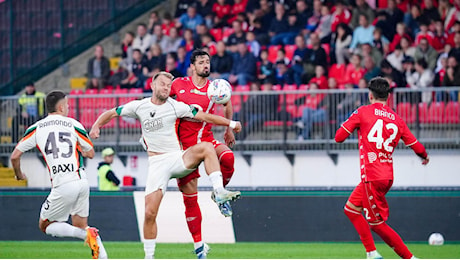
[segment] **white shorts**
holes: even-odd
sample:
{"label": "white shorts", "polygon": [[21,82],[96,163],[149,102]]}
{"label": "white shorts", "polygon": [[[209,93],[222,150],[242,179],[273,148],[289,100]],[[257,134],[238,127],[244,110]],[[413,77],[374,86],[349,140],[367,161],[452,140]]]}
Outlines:
{"label": "white shorts", "polygon": [[53,188],[45,201],[42,205],[40,216],[41,220],[57,221],[62,222],[67,221],[70,215],[77,215],[81,217],[88,217],[89,213],[89,185],[87,179],[81,179],[74,181],[68,182]]}
{"label": "white shorts", "polygon": [[161,189],[164,195],[168,183],[171,178],[180,178],[186,176],[196,169],[187,169],[182,158],[184,151],[178,151],[176,152],[171,152],[163,154],[152,156],[149,157],[149,166],[145,194],[146,195]]}

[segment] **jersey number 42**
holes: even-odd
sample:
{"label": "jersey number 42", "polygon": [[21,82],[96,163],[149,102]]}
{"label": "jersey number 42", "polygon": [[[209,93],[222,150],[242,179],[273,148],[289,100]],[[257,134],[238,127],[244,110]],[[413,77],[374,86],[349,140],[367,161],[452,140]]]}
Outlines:
{"label": "jersey number 42", "polygon": [[[398,126],[393,123],[384,124],[384,122],[382,119],[378,119],[373,126],[369,132],[367,136],[369,143],[375,143],[377,149],[382,149],[382,145],[384,149],[384,150],[388,152],[393,152],[394,148],[390,145],[396,137],[398,132]],[[383,133],[383,127],[384,127],[392,132],[388,138],[384,140]]]}

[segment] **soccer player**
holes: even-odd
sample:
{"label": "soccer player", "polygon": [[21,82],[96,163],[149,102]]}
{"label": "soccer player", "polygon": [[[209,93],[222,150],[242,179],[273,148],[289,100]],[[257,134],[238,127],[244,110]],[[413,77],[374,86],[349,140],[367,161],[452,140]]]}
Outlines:
{"label": "soccer player", "polygon": [[[21,171],[20,159],[23,153],[35,147],[41,152],[47,165],[52,185],[51,191],[41,208],[39,223],[39,227],[44,233],[56,237],[72,237],[86,240],[92,251],[93,258],[108,258],[97,229],[93,227],[88,227],[87,220],[89,213],[89,186],[82,161],[84,157],[93,158],[94,152],[93,145],[81,123],[67,116],[69,110],[68,101],[65,94],[60,91],[53,91],[47,95],[45,100],[48,116],[29,127],[11,155],[11,160],[17,180],[26,179],[26,175]],[[72,225],[65,223],[71,214]]]}
{"label": "soccer player", "polygon": [[[185,77],[174,79],[170,96],[176,96],[176,100],[180,101],[198,108],[208,113],[214,113],[215,105],[210,100],[207,95],[207,90],[210,83],[208,79],[210,72],[210,55],[205,51],[198,49],[192,52],[190,59],[192,73],[192,77]],[[224,135],[224,139],[227,145],[215,140],[211,129],[213,125],[184,117],[180,122],[178,129],[178,133],[179,139],[185,149],[201,142],[208,142],[212,143],[220,162],[220,166],[223,177],[223,186],[225,187],[229,182],[234,172],[234,155],[228,146],[234,146],[235,138],[231,128],[227,128]],[[179,188],[183,195],[183,199],[185,207],[185,215],[188,227],[194,241],[195,250],[203,246],[201,227],[202,217],[201,211],[198,202],[197,186],[200,175],[197,168],[194,172],[182,178],[177,179]],[[221,212],[224,216],[228,217],[232,215],[232,210],[229,202],[218,205]],[[224,116],[231,120],[233,115],[232,106],[230,101],[224,104]]]}
{"label": "soccer player", "polygon": [[[176,123],[177,119],[186,117],[219,125],[229,126],[236,132],[241,131],[241,124],[222,117],[206,113],[184,103],[169,98],[173,76],[166,72],[160,72],[154,76],[151,85],[152,97],[134,101],[105,112],[99,116],[92,128],[90,134],[91,138],[98,138],[101,127],[117,116],[124,116],[136,118],[142,123],[142,141],[147,150],[149,157],[149,167],[145,195],[144,248],[146,258],[153,258],[155,249],[157,232],[156,218],[160,204],[166,190],[169,179],[183,177],[195,170],[199,165],[203,161],[213,187],[216,201],[220,203],[239,198],[240,192],[232,192],[224,189],[218,158],[211,143],[203,142],[190,147],[183,152],[176,133]],[[206,246],[202,245],[196,252],[198,258],[205,258],[207,251]]]}
{"label": "soccer player", "polygon": [[342,125],[336,132],[335,141],[341,143],[356,129],[358,130],[361,174],[361,181],[351,194],[344,208],[345,215],[349,218],[357,231],[366,250],[368,259],[375,259],[382,258],[376,249],[371,232],[371,229],[381,237],[401,258],[408,259],[414,257],[400,237],[386,222],[389,216],[389,209],[385,196],[393,184],[393,163],[392,154],[400,139],[416,153],[421,159],[424,166],[430,161],[423,144],[419,143],[402,119],[386,105],[390,89],[388,81],[380,76],[371,80],[369,84],[369,99],[371,104],[358,108]]}

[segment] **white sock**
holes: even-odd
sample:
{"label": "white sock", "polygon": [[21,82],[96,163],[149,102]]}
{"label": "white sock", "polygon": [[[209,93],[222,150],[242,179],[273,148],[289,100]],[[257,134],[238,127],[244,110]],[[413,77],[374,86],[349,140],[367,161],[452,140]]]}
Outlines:
{"label": "white sock", "polygon": [[99,234],[97,237],[97,241],[99,248],[99,259],[107,259],[108,257],[107,253],[105,249],[101,239]]}
{"label": "white sock", "polygon": [[156,239],[145,239],[144,241],[144,245],[145,259],[153,259],[154,257],[155,248],[156,244]]}
{"label": "white sock", "polygon": [[84,240],[86,239],[86,230],[78,228],[67,223],[63,222],[52,222],[46,229],[46,234],[56,237],[71,237],[78,238]]}
{"label": "white sock", "polygon": [[224,188],[223,185],[223,179],[221,171],[216,171],[209,174],[209,178],[212,184],[214,190],[218,191]]}
{"label": "white sock", "polygon": [[199,242],[194,242],[194,248],[195,250],[199,248],[205,244],[201,241]]}

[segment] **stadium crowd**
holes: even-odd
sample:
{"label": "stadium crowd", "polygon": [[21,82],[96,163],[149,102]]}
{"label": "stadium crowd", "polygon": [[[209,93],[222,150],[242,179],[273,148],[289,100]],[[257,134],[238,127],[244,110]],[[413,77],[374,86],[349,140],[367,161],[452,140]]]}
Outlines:
{"label": "stadium crowd", "polygon": [[[148,22],[138,24],[136,33],[128,32],[124,35],[121,45],[122,61],[119,68],[108,80],[94,81],[93,88],[105,81],[108,87],[135,88],[150,92],[149,79],[156,73],[165,69],[176,77],[189,76],[189,56],[195,48],[205,49],[211,56],[211,78],[225,78],[234,86],[249,86],[243,89],[267,89],[267,87],[249,87],[250,84],[263,85],[268,84],[273,90],[294,89],[342,89],[365,88],[372,77],[381,76],[389,80],[392,88],[407,88],[418,90],[433,86],[460,86],[460,0],[426,0],[422,1],[408,0],[382,0],[378,1],[352,0],[323,1],[319,0],[281,1],[257,0],[203,0],[197,1],[179,0],[175,14],[166,12],[160,17],[158,11],[151,12]],[[296,106],[303,106],[303,110],[290,115],[300,122],[299,137],[309,138],[307,127],[313,122],[324,121],[324,110],[332,108],[323,94],[297,101]],[[438,102],[458,101],[458,91],[413,94],[403,98],[412,104]],[[350,112],[367,100],[363,97],[356,95],[348,98],[342,97],[334,101],[333,107],[344,111],[340,118],[347,118]],[[88,66],[89,71],[96,67]]]}

